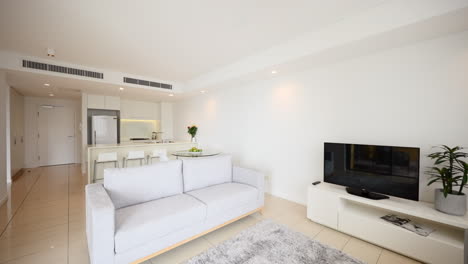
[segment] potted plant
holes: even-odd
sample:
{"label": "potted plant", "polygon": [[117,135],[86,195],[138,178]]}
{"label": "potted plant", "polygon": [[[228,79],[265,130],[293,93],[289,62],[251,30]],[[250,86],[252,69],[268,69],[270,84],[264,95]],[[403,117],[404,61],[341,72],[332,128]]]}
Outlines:
{"label": "potted plant", "polygon": [[198,128],[197,127],[196,125],[191,125],[193,126],[188,126],[188,131],[187,131],[191,136],[191,141],[192,143],[196,143],[196,139],[195,137],[197,133]]}
{"label": "potted plant", "polygon": [[428,186],[435,183],[441,183],[443,187],[435,190],[435,208],[440,211],[449,214],[463,216],[466,212],[466,196],[463,192],[463,189],[467,183],[468,179],[468,164],[463,160],[468,157],[468,153],[464,152],[462,147],[457,146],[453,148],[444,145],[439,147],[442,151],[435,152],[428,155],[430,159],[434,160],[434,166],[430,167],[428,172],[429,176]]}

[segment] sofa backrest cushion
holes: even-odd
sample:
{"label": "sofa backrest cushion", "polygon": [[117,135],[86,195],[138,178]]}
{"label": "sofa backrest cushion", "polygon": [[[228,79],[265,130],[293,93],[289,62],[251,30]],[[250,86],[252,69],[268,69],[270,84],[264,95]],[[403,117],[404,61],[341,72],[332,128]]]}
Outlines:
{"label": "sofa backrest cushion", "polygon": [[104,186],[114,204],[116,209],[153,200],[178,194],[183,193],[182,166],[181,160],[172,160],[174,161],[160,162],[153,165],[129,168],[109,169],[104,169]]}
{"label": "sofa backrest cushion", "polygon": [[184,192],[185,192],[227,182],[232,182],[232,163],[231,156],[227,155],[221,155],[217,156],[200,158],[189,158],[183,160],[183,168]]}

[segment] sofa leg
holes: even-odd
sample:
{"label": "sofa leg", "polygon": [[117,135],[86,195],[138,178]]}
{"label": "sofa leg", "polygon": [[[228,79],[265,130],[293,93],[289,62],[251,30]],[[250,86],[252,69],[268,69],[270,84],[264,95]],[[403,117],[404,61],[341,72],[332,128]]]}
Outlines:
{"label": "sofa leg", "polygon": [[264,208],[262,207],[259,211],[259,212],[263,217],[264,213]]}

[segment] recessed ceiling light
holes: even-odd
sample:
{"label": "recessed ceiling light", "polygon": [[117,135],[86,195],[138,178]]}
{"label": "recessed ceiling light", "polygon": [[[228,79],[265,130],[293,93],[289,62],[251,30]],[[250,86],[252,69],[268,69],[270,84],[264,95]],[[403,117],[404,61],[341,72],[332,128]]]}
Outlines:
{"label": "recessed ceiling light", "polygon": [[122,91],[125,89],[122,87],[118,88]]}
{"label": "recessed ceiling light", "polygon": [[55,95],[53,93],[49,93],[49,96],[52,97]]}
{"label": "recessed ceiling light", "polygon": [[175,95],[171,93],[172,94],[167,95],[171,97]]}
{"label": "recessed ceiling light", "polygon": [[55,57],[55,49],[49,48],[47,50],[47,56],[51,57]]}
{"label": "recessed ceiling light", "polygon": [[278,72],[276,70],[272,70],[271,72],[272,74],[276,74]]}
{"label": "recessed ceiling light", "polygon": [[201,90],[200,93],[204,94],[206,91],[205,90]]}
{"label": "recessed ceiling light", "polygon": [[50,86],[50,84],[48,83],[44,83],[44,86]]}

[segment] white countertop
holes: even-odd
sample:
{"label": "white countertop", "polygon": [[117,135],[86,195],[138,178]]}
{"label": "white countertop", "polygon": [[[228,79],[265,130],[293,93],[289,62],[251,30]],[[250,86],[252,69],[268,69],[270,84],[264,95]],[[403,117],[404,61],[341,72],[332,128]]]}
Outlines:
{"label": "white countertop", "polygon": [[122,142],[118,144],[104,144],[88,145],[88,149],[110,148],[112,148],[134,147],[153,146],[162,146],[175,145],[188,144],[192,144],[191,142],[183,141],[175,141],[171,143],[157,143],[153,141],[146,141],[142,142]]}

